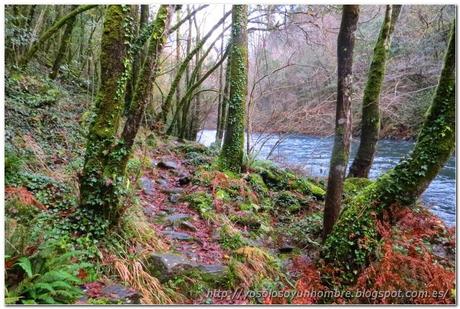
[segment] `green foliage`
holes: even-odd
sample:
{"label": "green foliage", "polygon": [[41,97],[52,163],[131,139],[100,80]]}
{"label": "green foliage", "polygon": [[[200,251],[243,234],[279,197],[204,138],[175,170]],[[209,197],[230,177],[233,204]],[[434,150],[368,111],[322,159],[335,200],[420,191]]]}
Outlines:
{"label": "green foliage", "polygon": [[6,147],[5,152],[5,182],[6,186],[16,184],[20,181],[20,172],[22,169],[24,165],[24,160],[20,157],[8,147]]}
{"label": "green foliage", "polygon": [[279,232],[287,237],[287,238],[304,247],[313,246],[317,248],[320,248],[323,218],[323,214],[321,212],[317,212],[299,219],[294,219],[289,223],[285,225],[280,228]]}
{"label": "green foliage", "polygon": [[237,249],[246,245],[246,241],[245,240],[239,231],[233,228],[228,225],[223,225],[219,230],[219,235],[220,237],[219,242],[224,249],[233,250]]}
{"label": "green foliage", "polygon": [[213,206],[213,200],[211,195],[205,192],[195,192],[185,197],[185,201],[189,202],[191,207],[197,211],[199,212],[199,213],[202,217],[203,218],[207,220],[211,220],[215,217]]}
{"label": "green foliage", "polygon": [[77,286],[83,282],[77,277],[78,271],[90,268],[92,264],[78,262],[81,252],[75,251],[63,252],[57,243],[53,242],[45,242],[40,248],[37,254],[31,257],[22,257],[18,259],[13,270],[23,274],[23,279],[15,286],[8,289],[6,298],[11,303],[34,304],[67,304],[72,303],[82,295],[82,290]]}
{"label": "green foliage", "polygon": [[250,173],[246,179],[250,185],[253,191],[257,193],[259,197],[264,197],[268,196],[268,189],[264,182],[262,177],[258,174],[254,173],[251,174]]}
{"label": "green foliage", "polygon": [[307,206],[309,201],[302,196],[298,194],[287,191],[281,191],[275,196],[273,202],[274,208],[277,212],[284,213],[289,213],[298,212],[303,206]]}

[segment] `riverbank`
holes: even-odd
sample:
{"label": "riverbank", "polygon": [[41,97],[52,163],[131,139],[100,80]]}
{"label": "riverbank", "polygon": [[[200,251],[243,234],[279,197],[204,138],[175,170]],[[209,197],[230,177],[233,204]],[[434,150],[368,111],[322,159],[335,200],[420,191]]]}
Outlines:
{"label": "riverbank", "polygon": [[[454,232],[420,205],[412,209],[392,209],[392,228],[386,220],[379,221],[380,257],[358,273],[358,278],[353,284],[341,282],[348,270],[328,268],[321,257],[321,236],[325,189],[324,184],[264,161],[255,161],[240,174],[223,173],[215,169],[216,151],[195,143],[155,138],[147,132],[139,138],[150,142],[139,145],[129,165],[130,190],[125,202],[127,210],[122,223],[123,233],[114,230],[96,243],[81,242],[86,236],[71,232],[63,244],[88,253],[77,257],[99,272],[84,269],[80,279],[83,289],[77,303],[99,304],[135,302],[148,303],[222,304],[249,304],[388,303],[454,303],[453,295],[455,248]],[[40,232],[43,240],[29,259],[39,256],[49,237],[60,239],[62,223],[73,219],[78,210],[75,205],[60,206],[62,201],[78,197],[71,191],[65,196],[54,196],[52,201],[42,199],[58,185],[37,187],[23,179],[20,189],[7,188],[7,216],[11,232],[11,219],[22,230]],[[427,290],[428,295],[374,297],[358,294],[363,290],[373,295],[380,290],[397,291]],[[345,183],[345,200],[352,198],[368,183],[351,179]],[[13,265],[17,255],[10,253],[7,262],[8,286],[21,269]],[[13,237],[7,237],[10,250],[20,247]],[[21,199],[26,193],[37,202],[28,206],[27,200]],[[350,293],[334,296],[337,291],[346,291]],[[434,291],[444,291],[442,295],[433,295]],[[108,295],[107,290],[117,292]]]}
{"label": "riverbank", "polygon": [[[264,137],[255,133],[252,138],[252,144],[256,145],[257,158],[264,159],[271,153],[270,159],[288,166],[294,167],[307,176],[323,178],[328,177],[330,155],[332,151],[333,137],[320,138],[312,136],[296,134],[283,139],[280,144],[277,136]],[[452,157],[433,181],[422,196],[422,200],[433,213],[441,217],[448,226],[454,226],[456,219],[456,169],[455,156]],[[374,179],[393,167],[406,155],[410,152],[414,142],[389,140],[381,140],[378,145],[377,152],[370,173],[370,178]],[[208,146],[215,141],[215,130],[204,130],[198,136],[198,141]],[[357,141],[353,141],[350,156],[350,164],[353,160],[357,147]],[[272,150],[276,145],[276,151]]]}

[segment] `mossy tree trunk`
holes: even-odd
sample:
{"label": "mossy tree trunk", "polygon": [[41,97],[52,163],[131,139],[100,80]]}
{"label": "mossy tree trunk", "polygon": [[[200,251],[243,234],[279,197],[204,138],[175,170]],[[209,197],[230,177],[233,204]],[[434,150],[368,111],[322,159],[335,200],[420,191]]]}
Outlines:
{"label": "mossy tree trunk", "polygon": [[400,11],[401,5],[387,5],[380,33],[374,48],[373,56],[369,71],[362,104],[361,134],[359,147],[355,158],[350,168],[349,177],[362,177],[367,178],[373,161],[379,136],[380,124],[379,98],[384,78],[387,59],[391,42],[391,36]]}
{"label": "mossy tree trunk", "polygon": [[90,127],[87,142],[84,166],[80,181],[80,207],[93,210],[96,214],[100,214],[107,218],[113,218],[117,201],[114,201],[111,193],[120,181],[120,175],[115,174],[113,168],[110,164],[110,153],[116,142],[116,136],[123,108],[123,100],[122,93],[125,86],[121,78],[125,70],[124,62],[127,54],[127,45],[125,41],[127,30],[129,11],[128,6],[112,5],[106,9],[102,36],[100,61],[101,67],[101,85],[96,99],[95,112],[95,117]]}
{"label": "mossy tree trunk", "polygon": [[84,12],[97,6],[98,5],[82,5],[77,8],[57,21],[47,30],[42,34],[36,42],[31,45],[27,52],[23,55],[19,61],[19,64],[24,67],[28,64],[28,63],[43,44],[48,41],[48,39],[52,37],[60,28],[67,24],[68,21],[78,15]]}
{"label": "mossy tree trunk", "polygon": [[227,125],[224,137],[223,144],[219,158],[220,169],[240,172],[242,167],[244,151],[244,128],[248,81],[248,40],[247,35],[248,9],[247,5],[233,5],[232,10],[232,27],[230,59],[230,88],[229,103],[227,119]]}
{"label": "mossy tree trunk", "polygon": [[[141,124],[142,117],[150,95],[152,90],[152,86],[158,69],[159,57],[163,49],[166,42],[168,30],[172,15],[176,6],[173,5],[162,5],[157,14],[148,47],[147,55],[137,79],[134,93],[128,116],[122,134],[122,138],[124,146],[130,152],[139,128]],[[125,161],[124,165],[126,165],[128,155],[125,155],[123,161]]]}
{"label": "mossy tree trunk", "polygon": [[116,139],[116,135],[123,110],[125,85],[130,72],[130,57],[126,56],[127,52],[126,45],[127,31],[131,30],[131,21],[128,6],[115,6],[109,6],[105,19],[102,43],[101,64],[102,79],[96,107],[96,117],[90,129],[83,172],[80,183],[80,203],[82,207],[93,210],[96,215],[103,215],[112,225],[117,223],[120,215],[119,203],[124,191],[125,181],[125,170],[150,92],[153,81],[157,70],[159,57],[166,41],[167,29],[174,6],[164,5],[160,6],[149,42],[147,55],[137,81],[130,110],[120,140]]}
{"label": "mossy tree trunk", "polygon": [[[379,237],[376,228],[376,219],[381,218],[384,210],[388,211],[391,217],[389,206],[404,207],[413,205],[435,177],[452,154],[455,147],[455,25],[453,25],[443,67],[436,91],[426,116],[425,121],[412,152],[395,167],[366,188],[352,200],[342,213],[326,243],[323,253],[326,259],[338,268],[351,271],[361,269],[368,265],[375,257],[375,252],[378,246]],[[352,272],[348,274],[350,280],[356,278]]]}
{"label": "mossy tree trunk", "polygon": [[359,15],[359,5],[344,5],[343,7],[341,24],[338,36],[337,47],[338,73],[335,130],[335,136],[330,165],[325,203],[323,238],[325,239],[332,229],[339,214],[342,201],[343,185],[349,154],[351,135],[351,119],[352,75],[353,54],[355,37]]}
{"label": "mossy tree trunk", "polygon": [[[61,39],[60,47],[59,48],[53,64],[52,70],[49,76],[52,79],[56,79],[57,76],[59,72],[60,67],[66,51],[71,42],[72,36],[71,36],[75,25],[76,19],[76,15],[68,20],[67,24],[65,28],[64,33]],[[75,9],[79,6],[72,6],[72,9]]]}

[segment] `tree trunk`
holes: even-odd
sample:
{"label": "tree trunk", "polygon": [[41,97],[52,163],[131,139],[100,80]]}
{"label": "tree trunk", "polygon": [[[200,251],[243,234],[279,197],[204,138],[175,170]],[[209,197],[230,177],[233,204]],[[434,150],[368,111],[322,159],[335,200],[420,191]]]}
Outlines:
{"label": "tree trunk", "polygon": [[246,5],[234,5],[232,9],[232,29],[230,61],[230,66],[231,70],[230,75],[230,92],[227,125],[222,148],[219,158],[220,169],[229,170],[236,172],[240,172],[242,167],[244,150],[244,128],[248,81],[248,40],[247,36],[248,8]]}
{"label": "tree trunk", "polygon": [[[218,108],[217,114],[216,133],[216,140],[215,144],[219,146],[220,148],[223,135],[222,126],[221,127],[223,109],[224,95],[223,90],[224,92],[224,79],[223,81],[224,66],[221,66],[219,72],[219,83]],[[221,46],[220,48],[221,56],[224,52],[224,35],[222,35],[221,42]],[[222,25],[222,32],[226,31],[225,30],[225,21]],[[223,5],[223,14],[225,14],[225,5]]]}
{"label": "tree trunk", "polygon": [[178,86],[182,76],[188,66],[190,62],[193,58],[202,48],[206,42],[212,35],[219,25],[224,22],[225,18],[231,13],[229,12],[215,24],[205,36],[201,40],[197,40],[197,44],[195,48],[191,52],[187,54],[185,58],[182,62],[174,79],[172,83],[169,91],[164,103],[162,104],[161,111],[157,120],[161,122],[164,126],[166,124],[168,115],[170,112],[172,100],[175,93],[175,91]]}
{"label": "tree trunk", "polygon": [[100,58],[101,68],[101,85],[99,90],[95,107],[95,118],[89,129],[84,166],[80,181],[80,203],[81,207],[88,209],[111,220],[116,216],[117,201],[113,199],[112,193],[120,175],[114,175],[113,169],[109,164],[110,151],[115,144],[116,136],[120,120],[123,103],[122,96],[124,85],[120,85],[120,79],[124,72],[124,60],[126,56],[127,48],[125,41],[125,33],[124,25],[129,12],[119,5],[111,5],[106,10],[101,45],[101,54]]}
{"label": "tree trunk", "polygon": [[[365,268],[375,256],[375,251],[379,245],[376,218],[381,218],[384,210],[390,211],[389,206],[403,207],[411,206],[424,191],[435,177],[452,154],[455,146],[455,23],[452,28],[449,43],[445,57],[444,64],[435,94],[430,107],[427,113],[425,121],[412,152],[394,168],[382,176],[374,183],[367,187],[353,199],[341,215],[332,233],[326,242],[323,253],[326,260],[340,268],[349,270]],[[352,280],[354,276],[350,274],[348,279]],[[367,244],[363,248],[361,244]]]}
{"label": "tree trunk", "polygon": [[21,66],[26,66],[27,64],[35,54],[42,45],[63,26],[68,22],[68,20],[83,12],[93,8],[98,5],[81,5],[79,7],[60,19],[50,28],[42,35],[40,37],[35,43],[33,43],[25,55],[21,58],[19,62]]}
{"label": "tree trunk", "polygon": [[362,104],[362,113],[360,142],[357,154],[350,168],[349,177],[360,177],[367,178],[372,165],[377,144],[379,138],[380,122],[379,99],[385,73],[386,62],[388,55],[391,42],[391,35],[398,17],[401,5],[387,5],[386,8],[384,20],[381,28],[380,33],[374,48],[373,58],[370,67]]}
{"label": "tree trunk", "polygon": [[[68,20],[63,36],[61,39],[61,43],[59,48],[51,71],[49,77],[54,80],[57,76],[65,53],[68,47],[71,42],[72,37],[71,37],[73,29],[74,29],[76,19],[76,15]],[[72,6],[72,9],[75,9],[79,6]]]}
{"label": "tree trunk", "polygon": [[326,197],[325,202],[324,221],[323,240],[330,233],[339,214],[342,200],[343,185],[349,154],[351,134],[351,107],[352,85],[352,75],[353,53],[355,37],[355,33],[359,16],[359,6],[355,5],[343,5],[342,18],[340,29],[338,36],[337,50],[338,68],[338,80],[335,131],[335,139],[330,164]]}

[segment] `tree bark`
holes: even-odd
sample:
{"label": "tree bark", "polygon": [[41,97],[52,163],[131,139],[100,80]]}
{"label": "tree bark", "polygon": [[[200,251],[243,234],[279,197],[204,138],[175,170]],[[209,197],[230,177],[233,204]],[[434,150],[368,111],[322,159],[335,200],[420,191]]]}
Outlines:
{"label": "tree bark", "polygon": [[95,107],[95,118],[90,127],[87,142],[84,166],[80,181],[80,206],[93,211],[98,215],[102,215],[112,221],[116,214],[117,201],[113,199],[112,192],[117,184],[117,175],[114,175],[113,170],[109,164],[110,151],[115,143],[123,104],[123,99],[121,95],[124,85],[120,85],[120,78],[125,70],[123,62],[126,56],[127,48],[125,41],[125,31],[124,26],[126,18],[129,12],[119,5],[111,5],[106,10],[101,45],[101,54],[100,58],[101,68],[101,85],[99,90]]}
{"label": "tree bark", "polygon": [[359,147],[355,158],[350,168],[349,177],[360,177],[367,178],[372,165],[379,137],[380,125],[379,99],[385,73],[385,68],[391,42],[391,36],[400,11],[400,5],[393,6],[387,5],[380,33],[374,48],[373,57],[369,71],[362,104],[361,134]]}
{"label": "tree bark", "polygon": [[84,12],[97,6],[98,5],[82,5],[65,16],[61,18],[39,38],[38,41],[31,45],[31,46],[25,55],[20,59],[19,64],[22,66],[26,66],[27,64],[35,54],[42,45],[53,35],[63,26],[68,22],[68,20]]}
{"label": "tree bark", "polygon": [[[216,132],[216,145],[221,146],[222,136],[223,138],[223,134],[222,125],[221,127],[223,109],[224,95],[223,90],[224,92],[224,66],[221,66],[219,72],[219,84],[218,107],[217,115]],[[220,48],[221,56],[224,52],[224,35],[222,35]],[[222,32],[226,31],[225,30],[225,21],[222,25]],[[223,14],[225,14],[225,5],[223,5]]]}
{"label": "tree bark", "polygon": [[232,29],[230,61],[230,92],[227,125],[222,148],[219,158],[220,169],[240,172],[242,167],[244,151],[244,130],[246,102],[248,89],[248,39],[247,35],[248,9],[247,5],[234,5],[232,8]]}
{"label": "tree bark", "polygon": [[[413,205],[435,177],[452,154],[455,148],[455,23],[452,29],[443,67],[436,91],[422,128],[412,152],[393,169],[386,173],[351,200],[341,215],[332,233],[326,242],[323,253],[325,259],[339,268],[351,270],[364,268],[375,256],[375,252],[379,245],[376,218],[382,218],[383,210],[390,211],[390,206],[399,207],[408,207]],[[363,243],[367,244],[365,248],[360,247]],[[350,280],[355,276],[349,275]]]}
{"label": "tree bark", "polygon": [[355,38],[355,33],[359,16],[359,6],[355,5],[344,5],[343,7],[341,24],[338,36],[337,50],[338,68],[338,80],[335,129],[335,139],[330,164],[326,197],[325,201],[324,222],[323,239],[325,239],[331,231],[339,214],[342,200],[343,185],[349,154],[351,134],[351,115],[352,75],[353,53]]}

